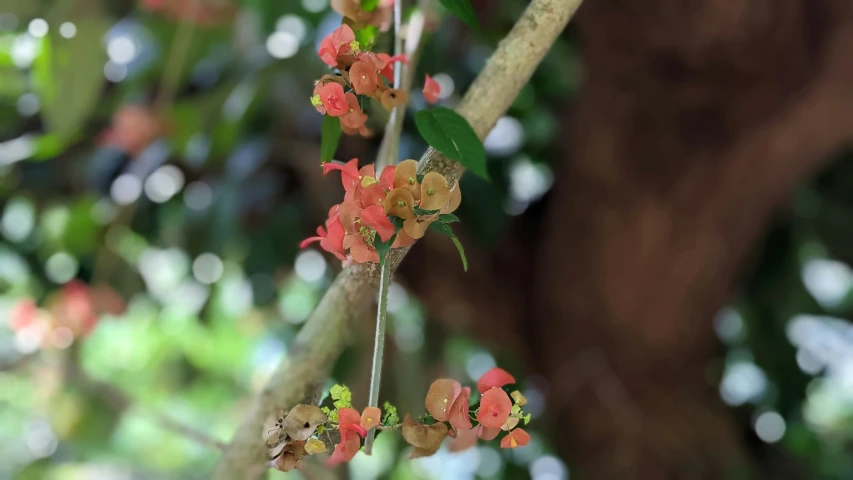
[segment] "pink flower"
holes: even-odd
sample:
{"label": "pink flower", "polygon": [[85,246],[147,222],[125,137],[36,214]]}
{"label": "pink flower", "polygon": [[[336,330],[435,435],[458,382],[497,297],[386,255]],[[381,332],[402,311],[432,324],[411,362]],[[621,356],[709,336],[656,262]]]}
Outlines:
{"label": "pink flower", "polygon": [[384,206],[380,205],[374,205],[363,209],[361,219],[362,223],[373,228],[377,233],[383,242],[388,241],[393,235],[395,230],[394,226],[385,215]]}
{"label": "pink flower", "polygon": [[[322,81],[316,81],[313,93],[313,97],[317,97],[321,99],[320,103],[314,105],[317,112],[323,115],[326,115],[326,110],[322,102],[322,98],[320,95],[322,90],[325,85]],[[313,98],[312,101],[313,103]]]}
{"label": "pink flower", "polygon": [[350,81],[356,94],[370,95],[374,93],[378,87],[379,82],[377,70],[370,62],[362,60],[357,60],[351,67],[349,71]]}
{"label": "pink flower", "polygon": [[24,298],[13,305],[10,314],[8,323],[11,329],[18,331],[34,323],[37,319],[38,313],[37,306],[34,300],[30,298]]}
{"label": "pink flower", "polygon": [[341,125],[346,128],[353,129],[358,129],[364,125],[367,120],[367,115],[363,113],[357,99],[356,95],[351,92],[347,92],[345,98],[348,110],[341,116]]}
{"label": "pink flower", "polygon": [[469,400],[471,391],[470,387],[464,387],[451,406],[448,415],[448,420],[453,427],[459,430],[472,429],[472,424],[469,415]]}
{"label": "pink flower", "polygon": [[493,388],[483,394],[481,399],[480,406],[477,416],[477,420],[485,427],[499,429],[505,422],[511,411],[512,403],[506,392],[499,388]]}
{"label": "pink flower", "polygon": [[349,112],[348,99],[345,95],[343,88],[340,84],[333,82],[329,82],[320,88],[319,93],[322,104],[329,116],[336,117],[341,117]]}
{"label": "pink flower", "polygon": [[481,376],[477,383],[477,387],[481,394],[493,388],[499,388],[505,385],[515,383],[514,377],[504,370],[498,367],[494,367]]}
{"label": "pink flower", "polygon": [[452,452],[458,452],[466,450],[476,445],[481,426],[475,428],[463,429],[458,430],[457,436],[449,442],[449,450]]}
{"label": "pink flower", "polygon": [[380,178],[380,184],[383,189],[390,191],[393,187],[393,182],[396,169],[396,166],[386,166],[382,171]]}
{"label": "pink flower", "polygon": [[431,77],[427,74],[425,78],[425,84],[423,90],[423,94],[425,99],[428,103],[433,104],[437,102],[439,98],[441,90],[440,85]]}
{"label": "pink flower", "polygon": [[338,66],[338,58],[341,56],[351,52],[351,48],[350,44],[356,39],[353,31],[350,26],[343,24],[338,28],[322,40],[318,53],[319,56],[323,62],[332,67]]}
{"label": "pink flower", "polygon": [[500,428],[490,428],[485,426],[481,424],[478,427],[478,435],[480,439],[488,441],[493,439],[497,437],[501,430]]}
{"label": "pink flower", "polygon": [[529,442],[531,438],[529,434],[520,428],[515,428],[517,429],[512,430],[508,435],[501,440],[501,448],[514,448],[526,446]]}

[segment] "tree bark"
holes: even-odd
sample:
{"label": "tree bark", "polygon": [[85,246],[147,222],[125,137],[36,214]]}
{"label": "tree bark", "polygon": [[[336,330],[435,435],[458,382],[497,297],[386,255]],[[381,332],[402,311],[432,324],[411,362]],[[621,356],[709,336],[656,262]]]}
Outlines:
{"label": "tree bark", "polygon": [[[599,0],[585,4],[578,14],[587,77],[567,126],[567,148],[543,217],[541,240],[526,247],[535,257],[518,273],[505,251],[486,261],[472,261],[475,278],[430,282],[413,279],[428,305],[447,305],[461,290],[474,307],[468,323],[474,332],[518,349],[521,338],[533,368],[548,379],[548,422],[556,426],[560,450],[568,459],[575,478],[752,478],[771,475],[759,468],[745,445],[743,430],[720,400],[710,367],[719,354],[712,330],[712,319],[732,292],[745,259],[773,213],[801,181],[850,140],[853,129],[853,74],[850,1],[844,0],[649,0],[642,2]],[[427,242],[426,263],[435,264],[437,243]],[[508,239],[502,247],[518,252],[518,243]],[[798,476],[792,469],[775,478]]]}
{"label": "tree bark", "polygon": [[741,435],[706,374],[716,347],[711,321],[732,290],[739,269],[773,211],[799,182],[851,136],[853,96],[850,54],[850,9],[844,1],[709,0],[628,2],[612,0],[588,3],[578,16],[588,75],[573,118],[567,162],[557,176],[544,242],[537,251],[536,336],[543,348],[536,353],[536,363],[550,381],[549,407],[566,433],[560,439],[585,478],[729,478],[738,474],[750,478],[755,474]]}

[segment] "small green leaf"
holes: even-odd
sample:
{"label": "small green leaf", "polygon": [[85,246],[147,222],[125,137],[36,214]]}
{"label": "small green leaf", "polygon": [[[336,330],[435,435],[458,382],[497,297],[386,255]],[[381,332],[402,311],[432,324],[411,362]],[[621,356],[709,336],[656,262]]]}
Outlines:
{"label": "small green leaf", "polygon": [[396,238],[396,233],[386,242],[377,242],[373,245],[378,254],[380,261],[380,265],[384,264],[385,259],[387,254],[390,249],[391,244],[393,243]]}
{"label": "small green leaf", "polygon": [[430,224],[429,228],[438,232],[451,238],[459,253],[463,264],[463,270],[467,272],[468,264],[464,249],[448,224],[438,221]]}
{"label": "small green leaf", "polygon": [[358,41],[361,51],[367,51],[371,49],[375,43],[379,31],[377,26],[369,25],[361,29],[354,31],[356,41]]}
{"label": "small green leaf", "polygon": [[398,233],[403,227],[404,223],[404,219],[394,216],[390,216],[388,217],[390,221],[395,228],[395,233]]}
{"label": "small green leaf", "polygon": [[465,119],[451,109],[442,107],[419,111],[415,116],[415,120],[418,130],[427,143],[450,159],[457,161],[477,175],[485,179],[489,179],[486,164],[486,154],[483,145],[470,125]]}
{"label": "small green leaf", "polygon": [[425,178],[425,174],[416,174],[417,179],[418,183],[422,183],[424,178]]}
{"label": "small green leaf", "polygon": [[415,206],[413,209],[414,213],[418,216],[422,216],[433,215],[439,212],[441,210],[426,210],[422,209],[419,207]]}
{"label": "small green leaf", "polygon": [[460,220],[456,215],[452,214],[440,214],[438,220],[439,221],[444,223],[448,223],[459,222]]}
{"label": "small green leaf", "polygon": [[321,130],[321,161],[326,162],[331,161],[334,157],[342,132],[340,121],[338,117],[332,117],[328,115],[324,115]]}
{"label": "small green leaf", "polygon": [[361,10],[368,12],[370,12],[376,9],[379,4],[379,0],[361,0],[360,6]]}
{"label": "small green leaf", "polygon": [[474,30],[478,32],[479,28],[477,18],[474,10],[468,0],[440,0],[440,3],[452,14],[457,17]]}

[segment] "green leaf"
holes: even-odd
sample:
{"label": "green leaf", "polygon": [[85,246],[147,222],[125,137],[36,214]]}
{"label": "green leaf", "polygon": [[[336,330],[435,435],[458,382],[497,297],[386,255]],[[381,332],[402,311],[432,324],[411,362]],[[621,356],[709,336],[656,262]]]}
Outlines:
{"label": "green leaf", "polygon": [[403,227],[404,223],[404,219],[394,216],[390,216],[388,217],[390,221],[395,228],[395,233],[398,233]]}
{"label": "green leaf", "polygon": [[424,178],[425,178],[425,174],[416,174],[417,179],[418,183],[422,183]]}
{"label": "green leaf", "polygon": [[340,121],[338,117],[332,117],[328,115],[324,115],[321,130],[321,161],[326,162],[331,161],[334,157],[342,132]]}
{"label": "green leaf", "polygon": [[356,41],[358,41],[361,51],[367,51],[371,49],[375,43],[379,30],[377,26],[369,25],[361,29],[354,31]]}
{"label": "green leaf", "polygon": [[460,220],[456,215],[452,214],[440,214],[438,220],[439,222],[448,223],[459,222]]}
{"label": "green leaf", "polygon": [[32,71],[34,88],[41,98],[42,105],[41,110],[48,132],[54,134],[59,142],[65,142],[75,137],[86,124],[99,102],[105,81],[103,66],[107,59],[102,44],[102,39],[110,25],[107,21],[96,14],[89,18],[76,20],[77,34],[69,40],[53,33],[42,42],[42,52],[34,62]]}
{"label": "green leaf", "polygon": [[380,261],[380,265],[384,264],[385,259],[387,254],[390,249],[391,244],[393,243],[396,238],[397,234],[393,234],[387,242],[377,242],[373,245],[378,254]]}
{"label": "green leaf", "polygon": [[415,121],[418,129],[423,138],[434,148],[449,158],[457,161],[477,175],[485,179],[489,179],[486,164],[486,154],[483,145],[472,128],[465,119],[451,109],[442,107],[419,111],[415,116]]}
{"label": "green leaf", "polygon": [[376,9],[379,4],[379,0],[361,0],[360,6],[361,10],[365,11],[370,12]]}
{"label": "green leaf", "polygon": [[474,10],[468,0],[440,0],[440,3],[452,14],[457,17],[474,30],[478,32],[479,28],[477,18]]}
{"label": "green leaf", "polygon": [[429,228],[438,232],[451,238],[459,253],[463,264],[463,270],[467,272],[468,264],[464,249],[458,239],[452,231],[451,227],[448,224],[438,221],[429,224]]}
{"label": "green leaf", "polygon": [[433,215],[439,212],[441,210],[424,210],[417,206],[416,205],[413,209],[414,213],[418,216],[422,216]]}

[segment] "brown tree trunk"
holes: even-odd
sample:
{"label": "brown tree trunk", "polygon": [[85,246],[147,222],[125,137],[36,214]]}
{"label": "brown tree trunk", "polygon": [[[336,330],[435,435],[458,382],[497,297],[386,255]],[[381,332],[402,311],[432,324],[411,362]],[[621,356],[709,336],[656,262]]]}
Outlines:
{"label": "brown tree trunk", "polygon": [[[541,241],[536,244],[527,271],[513,272],[505,251],[492,261],[472,261],[476,272],[459,281],[423,282],[419,291],[430,305],[444,305],[462,295],[475,307],[468,317],[457,311],[444,317],[469,318],[472,330],[519,348],[518,339],[525,343],[534,367],[548,379],[548,421],[557,426],[561,450],[577,469],[572,478],[753,478],[758,472],[745,447],[741,430],[719,399],[715,380],[707,372],[716,352],[711,320],[733,290],[737,272],[776,207],[788,197],[792,189],[853,134],[853,48],[850,0],[590,0],[581,8],[579,20],[587,77],[570,122],[568,150],[551,194]],[[521,248],[510,240],[504,247],[516,251]],[[511,281],[517,288],[494,284]]]}
{"label": "brown tree trunk", "polygon": [[581,472],[591,478],[729,478],[739,472],[749,479],[754,475],[740,435],[707,375],[715,344],[711,321],[731,291],[738,270],[774,209],[807,174],[851,136],[851,82],[849,2],[810,0],[730,0],[629,2],[612,0],[587,3],[580,18],[588,78],[573,118],[568,162],[558,176],[544,242],[538,250],[537,333],[541,346],[536,362],[550,380],[550,408],[567,431],[562,438]]}

